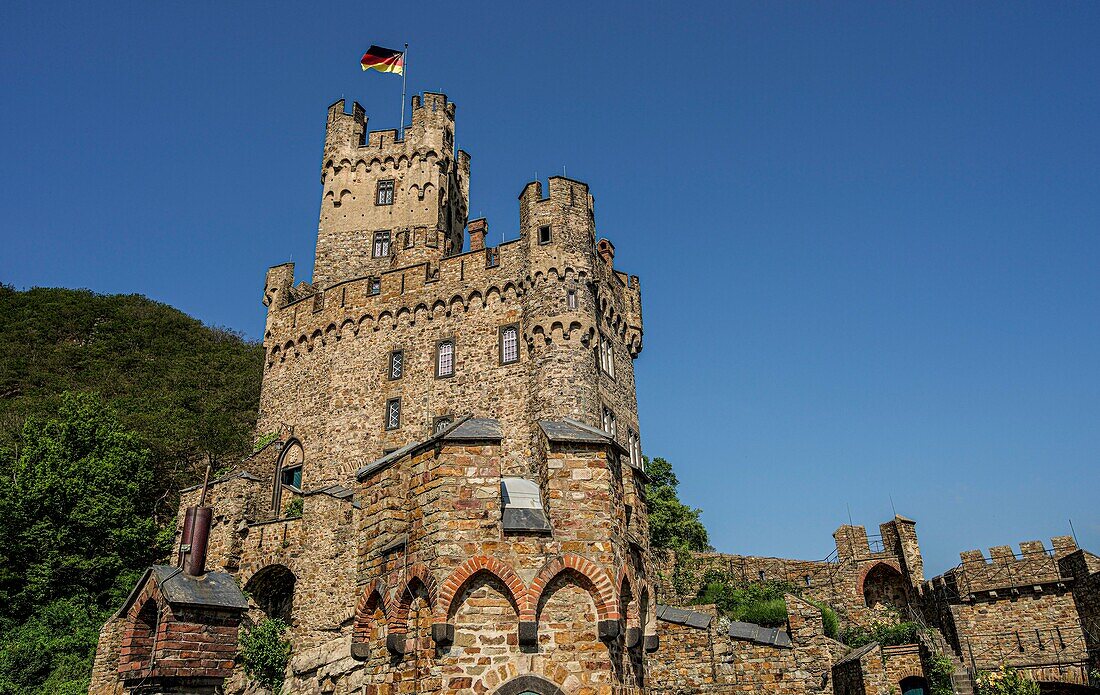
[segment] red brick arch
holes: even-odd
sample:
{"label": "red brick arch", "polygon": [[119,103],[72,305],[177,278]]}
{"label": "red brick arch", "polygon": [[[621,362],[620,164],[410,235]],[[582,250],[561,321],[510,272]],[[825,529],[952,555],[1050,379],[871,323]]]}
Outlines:
{"label": "red brick arch", "polygon": [[903,574],[900,567],[897,562],[890,560],[877,560],[864,567],[860,574],[857,586],[857,590],[861,596],[864,592],[864,585],[866,578],[870,572],[879,566],[885,566],[897,572],[900,576],[904,578]]}
{"label": "red brick arch", "polygon": [[433,622],[441,622],[435,608],[438,604],[438,589],[432,573],[422,564],[417,564],[408,569],[405,580],[395,598],[392,615],[387,616],[391,634],[402,634],[406,633],[408,612],[413,598],[411,588],[415,580],[424,586],[428,596],[428,603],[433,613]]}
{"label": "red brick arch", "polygon": [[495,558],[484,556],[476,556],[469,559],[453,572],[443,584],[436,603],[435,614],[439,620],[450,620],[458,607],[457,603],[461,598],[461,591],[470,579],[480,573],[487,573],[493,576],[506,587],[509,593],[508,597],[516,607],[519,614],[524,615],[528,610],[528,593],[526,585],[508,564]]}
{"label": "red brick arch", "polygon": [[353,643],[366,643],[370,636],[369,624],[372,605],[380,607],[384,616],[389,616],[390,608],[386,600],[387,590],[381,579],[377,579],[366,587],[356,607]]}
{"label": "red brick arch", "polygon": [[581,584],[591,595],[595,604],[599,620],[618,620],[620,616],[616,600],[615,589],[607,575],[601,568],[585,558],[572,554],[564,554],[551,560],[542,568],[529,587],[527,612],[520,615],[521,621],[536,621],[539,602],[546,587],[560,574],[567,572],[575,573],[587,581]]}

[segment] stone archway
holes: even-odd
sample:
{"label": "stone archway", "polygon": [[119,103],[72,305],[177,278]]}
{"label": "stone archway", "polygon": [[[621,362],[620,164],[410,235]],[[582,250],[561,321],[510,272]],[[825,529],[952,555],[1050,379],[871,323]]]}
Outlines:
{"label": "stone archway", "polygon": [[493,695],[566,695],[562,690],[551,682],[536,676],[527,675],[516,678],[503,684]]}
{"label": "stone archway", "polygon": [[292,571],[284,565],[275,564],[266,566],[255,573],[245,585],[245,590],[267,617],[281,620],[290,626],[293,615],[293,601],[296,578]]}
{"label": "stone archway", "polygon": [[870,568],[864,575],[861,588],[866,606],[873,608],[879,604],[901,609],[907,605],[907,588],[905,579],[897,569],[889,564],[880,562]]}

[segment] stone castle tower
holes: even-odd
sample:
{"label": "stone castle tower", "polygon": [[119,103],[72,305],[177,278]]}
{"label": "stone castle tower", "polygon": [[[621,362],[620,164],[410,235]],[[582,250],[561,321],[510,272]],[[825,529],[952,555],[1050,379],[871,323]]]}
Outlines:
{"label": "stone castle tower", "polygon": [[[287,687],[294,693],[645,693],[646,653],[657,649],[656,616],[633,368],[642,340],[639,279],[613,268],[614,246],[597,238],[593,202],[587,184],[563,177],[526,184],[519,197],[518,239],[487,247],[487,220],[467,221],[470,158],[453,147],[456,106],[440,93],[412,98],[412,124],[401,139],[395,130],[369,132],[363,107],[337,102],[329,107],[321,176],[322,199],[312,283],[295,282],[293,263],[272,267],[266,277],[265,363],[258,430],[266,446],[210,486],[205,503],[213,508],[205,576],[231,574],[250,599],[245,625],[266,615],[287,621],[294,646]],[[92,692],[201,692],[223,680],[226,692],[251,692],[247,678],[230,662],[187,666],[182,653],[147,637],[163,627],[140,622],[149,600],[170,607],[175,577],[163,567],[136,589],[125,610],[103,629]],[[197,503],[198,489],[184,491],[182,509]],[[180,538],[181,557],[199,540]]]}

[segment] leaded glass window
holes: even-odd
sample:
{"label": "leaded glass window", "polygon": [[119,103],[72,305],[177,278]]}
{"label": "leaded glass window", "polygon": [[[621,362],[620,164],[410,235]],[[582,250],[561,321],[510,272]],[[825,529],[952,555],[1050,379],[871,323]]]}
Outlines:
{"label": "leaded glass window", "polygon": [[502,329],[500,341],[500,359],[502,364],[507,364],[515,362],[519,360],[518,345],[518,329],[514,326],[509,326]]}
{"label": "leaded glass window", "polygon": [[393,179],[379,181],[378,185],[376,203],[378,205],[393,205],[395,183]]}
{"label": "leaded glass window", "polygon": [[443,377],[453,376],[454,372],[454,341],[446,340],[438,343],[437,356],[437,377]]}
{"label": "leaded glass window", "polygon": [[399,398],[387,400],[386,409],[386,430],[396,429],[400,427],[401,403]]}
{"label": "leaded glass window", "polygon": [[400,350],[391,352],[390,359],[389,378],[392,380],[400,379],[402,377],[404,364],[403,351]]}

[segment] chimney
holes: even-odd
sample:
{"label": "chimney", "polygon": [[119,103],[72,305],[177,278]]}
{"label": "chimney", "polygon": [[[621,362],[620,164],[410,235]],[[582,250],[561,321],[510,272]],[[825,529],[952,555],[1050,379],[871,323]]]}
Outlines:
{"label": "chimney", "polygon": [[467,227],[470,241],[469,245],[470,251],[478,251],[485,249],[485,241],[487,234],[487,222],[485,218],[478,218],[469,222]]}
{"label": "chimney", "polygon": [[181,541],[180,556],[181,566],[185,574],[197,577],[205,575],[205,561],[207,553],[209,533],[211,528],[212,514],[212,508],[205,506],[195,506],[187,509],[185,518],[184,535]]}
{"label": "chimney", "polygon": [[609,267],[613,267],[613,260],[615,253],[615,249],[612,243],[606,239],[601,239],[597,245],[597,251],[600,256]]}

